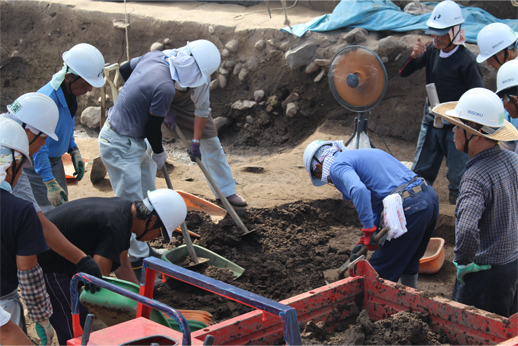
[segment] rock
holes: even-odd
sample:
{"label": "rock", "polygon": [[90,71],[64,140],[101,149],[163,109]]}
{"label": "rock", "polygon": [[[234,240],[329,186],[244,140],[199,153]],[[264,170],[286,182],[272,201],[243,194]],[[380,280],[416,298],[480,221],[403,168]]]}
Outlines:
{"label": "rock", "polygon": [[221,53],[222,58],[223,57],[227,57],[230,56],[230,51],[228,49],[224,48]]}
{"label": "rock", "polygon": [[232,120],[226,117],[218,117],[214,119],[214,122],[216,126],[218,132],[219,134],[221,130],[225,128],[232,123]]}
{"label": "rock", "polygon": [[343,35],[342,38],[350,44],[354,45],[362,42],[366,41],[368,33],[369,32],[365,29],[361,28],[354,28],[354,29],[350,31],[350,32]]}
{"label": "rock", "polygon": [[331,63],[331,59],[315,59],[314,62],[317,65],[323,67],[329,66]]}
{"label": "rock", "polygon": [[275,47],[275,43],[274,40],[270,39],[266,41],[267,44],[273,47]]}
{"label": "rock", "polygon": [[256,90],[254,93],[254,99],[256,102],[260,102],[263,98],[265,94],[263,90]]}
{"label": "rock", "polygon": [[277,96],[273,95],[268,98],[266,102],[266,111],[268,112],[272,112],[274,108],[278,106],[279,102]]}
{"label": "rock", "polygon": [[255,101],[243,100],[245,101],[238,100],[233,103],[231,107],[232,109],[241,110],[249,109],[253,107],[256,103]]}
{"label": "rock", "polygon": [[237,63],[233,60],[226,60],[224,64],[225,67],[229,69],[233,68],[236,64]]}
{"label": "rock", "polygon": [[221,74],[220,74],[217,79],[219,83],[219,85],[222,89],[226,87],[227,83],[227,77],[225,75]]}
{"label": "rock", "polygon": [[318,66],[315,62],[311,62],[308,66],[307,64],[306,71],[305,69],[306,74],[310,74],[317,71],[319,68],[319,64]]}
{"label": "rock", "polygon": [[238,51],[239,45],[239,41],[236,39],[234,39],[230,41],[225,45],[225,48],[229,50],[229,51],[234,53]]}
{"label": "rock", "polygon": [[258,59],[254,56],[252,56],[248,61],[246,64],[248,70],[253,71],[257,70],[257,69],[259,65]]}
{"label": "rock", "polygon": [[259,40],[255,43],[254,47],[255,49],[260,51],[264,49],[265,45],[265,41],[263,40]]}
{"label": "rock", "polygon": [[167,44],[171,43],[171,40],[169,38],[165,38],[164,41],[164,45]]}
{"label": "rock", "polygon": [[128,24],[127,24],[123,21],[114,21],[113,24],[114,28],[123,30],[130,25]]}
{"label": "rock", "polygon": [[252,116],[248,115],[245,119],[248,124],[253,124],[254,122],[254,120]]}
{"label": "rock", "polygon": [[164,50],[164,45],[160,42],[156,42],[152,44],[150,48],[150,51],[159,50]]}
{"label": "rock", "polygon": [[297,112],[299,108],[297,104],[298,103],[288,103],[286,107],[286,116],[289,117],[293,117]]}
{"label": "rock", "polygon": [[249,73],[248,72],[248,71],[244,66],[239,73],[238,77],[241,82],[246,81],[247,78]]}
{"label": "rock", "polygon": [[288,103],[298,101],[300,97],[298,93],[292,93],[282,102],[281,106],[284,108],[286,107]]}
{"label": "rock", "polygon": [[90,174],[90,179],[93,185],[103,181],[107,173],[106,167],[105,167],[103,162],[100,156],[98,156],[93,159],[92,164],[92,168]]}
{"label": "rock", "polygon": [[214,26],[212,25],[210,25],[208,29],[208,30],[210,34],[214,34],[215,32]]}
{"label": "rock", "polygon": [[305,43],[305,44],[290,50],[285,54],[285,58],[288,64],[291,69],[295,69],[305,65],[313,56],[316,50],[317,46],[312,43]]}
{"label": "rock", "polygon": [[216,90],[218,88],[219,84],[219,83],[218,79],[214,79],[216,80],[212,80],[209,85],[209,90],[212,91]]}
{"label": "rock", "polygon": [[324,77],[325,73],[325,69],[323,68],[322,68],[320,73],[315,77],[314,82],[317,83]]}
{"label": "rock", "polygon": [[98,129],[100,125],[101,109],[101,107],[88,107],[82,112],[80,121],[84,125],[85,125],[90,128],[94,129]]}
{"label": "rock", "polygon": [[280,49],[285,51],[286,50],[291,46],[290,42],[289,41],[285,41],[283,42],[279,45],[279,47]]}
{"label": "rock", "polygon": [[393,55],[397,55],[399,46],[397,39],[392,36],[388,36],[378,41],[378,53],[379,55],[388,57]]}
{"label": "rock", "polygon": [[244,65],[240,62],[238,62],[234,67],[233,73],[234,75],[238,75],[240,72],[243,66]]}
{"label": "rock", "polygon": [[228,74],[228,70],[222,67],[220,67],[218,71],[220,74],[224,75]]}
{"label": "rock", "polygon": [[433,7],[427,6],[415,1],[409,3],[404,7],[403,11],[410,14],[415,15],[420,15],[432,12],[433,11]]}

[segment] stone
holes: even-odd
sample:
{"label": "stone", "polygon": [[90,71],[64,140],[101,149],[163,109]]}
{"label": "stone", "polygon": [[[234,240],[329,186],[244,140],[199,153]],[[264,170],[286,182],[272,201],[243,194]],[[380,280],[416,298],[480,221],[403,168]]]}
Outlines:
{"label": "stone", "polygon": [[316,59],[315,58],[314,63],[321,67],[325,67],[330,65],[331,63],[331,59]]}
{"label": "stone", "polygon": [[388,36],[378,41],[378,54],[384,56],[391,56],[396,54],[399,47],[398,41],[392,36]]}
{"label": "stone", "polygon": [[224,57],[229,57],[230,55],[230,51],[228,49],[224,48],[221,53],[221,56]]}
{"label": "stone", "polygon": [[229,69],[233,68],[236,64],[237,63],[233,60],[226,60],[224,64],[225,67]]}
{"label": "stone", "polygon": [[268,98],[266,102],[266,111],[268,112],[272,112],[274,108],[278,106],[279,102],[277,96],[273,95]]}
{"label": "stone", "polygon": [[244,65],[240,62],[238,62],[234,67],[233,73],[234,75],[238,75],[240,72],[243,66]]}
{"label": "stone", "polygon": [[319,69],[319,65],[318,65],[314,62],[312,62],[306,67],[305,72],[306,74],[310,74],[317,71]]}
{"label": "stone", "polygon": [[239,100],[233,103],[231,107],[232,109],[241,110],[249,109],[253,107],[256,103],[255,101],[243,100],[245,101]]}
{"label": "stone", "polygon": [[215,33],[215,29],[213,25],[210,25],[208,29],[208,30],[210,34],[214,34]]}
{"label": "stone", "polygon": [[298,93],[292,93],[282,102],[281,106],[284,108],[286,108],[287,104],[299,100],[300,97]]}
{"label": "stone", "polygon": [[295,103],[288,103],[286,107],[286,116],[289,117],[293,117],[297,112],[299,108],[297,104]]}
{"label": "stone", "polygon": [[369,32],[365,29],[361,28],[354,28],[354,29],[347,33],[342,36],[343,40],[347,41],[350,44],[357,44],[366,41],[368,33]]}
{"label": "stone", "polygon": [[229,50],[229,51],[234,53],[238,51],[239,45],[239,41],[236,39],[232,39],[232,40],[228,42],[225,44],[225,48]]}
{"label": "stone", "polygon": [[247,77],[248,79],[248,74],[249,74],[247,69],[244,66],[239,73],[238,77],[241,82],[246,81]]}
{"label": "stone", "polygon": [[225,128],[232,123],[232,120],[230,118],[224,117],[218,117],[214,119],[214,122],[216,126],[218,132],[219,134],[221,130]]}
{"label": "stone", "polygon": [[123,21],[114,21],[113,24],[114,28],[118,29],[123,30],[130,25],[128,24],[127,24]]}
{"label": "stone", "polygon": [[312,43],[306,43],[286,52],[285,54],[285,58],[288,65],[291,69],[295,69],[305,65],[313,56],[316,50],[317,46]]}
{"label": "stone", "polygon": [[322,68],[320,73],[315,77],[314,82],[317,83],[320,81],[321,81],[325,74],[325,70],[326,69]]}
{"label": "stone", "polygon": [[159,50],[164,50],[164,45],[160,42],[156,42],[152,44],[150,48],[150,51]]}
{"label": "stone", "polygon": [[107,173],[106,167],[105,167],[103,162],[100,156],[98,156],[93,159],[92,163],[92,167],[90,171],[90,179],[92,183],[92,184],[96,184],[104,180],[105,177]]}
{"label": "stone", "polygon": [[254,99],[256,102],[260,102],[263,98],[265,94],[266,93],[262,90],[256,90],[254,93]]}
{"label": "stone", "polygon": [[263,40],[259,40],[255,43],[254,47],[255,49],[260,51],[264,49],[265,45],[265,41]]}
{"label": "stone", "polygon": [[227,77],[225,75],[221,74],[220,74],[217,79],[219,83],[219,85],[222,89],[226,87],[227,83]]}
{"label": "stone", "polygon": [[248,124],[253,124],[254,122],[254,120],[252,116],[248,115],[245,119]]}
{"label": "stone", "polygon": [[90,128],[94,129],[98,129],[100,125],[101,109],[101,107],[94,107],[90,106],[92,107],[88,107],[82,112],[80,120],[82,124]]}
{"label": "stone", "polygon": [[213,80],[212,80],[209,85],[209,90],[212,91],[216,90],[218,88],[219,84],[219,80],[217,79]]}
{"label": "stone", "polygon": [[168,44],[172,42],[171,41],[169,38],[165,38],[164,40],[164,44]]}
{"label": "stone", "polygon": [[226,68],[220,67],[218,71],[220,74],[224,75],[228,74],[228,70]]}

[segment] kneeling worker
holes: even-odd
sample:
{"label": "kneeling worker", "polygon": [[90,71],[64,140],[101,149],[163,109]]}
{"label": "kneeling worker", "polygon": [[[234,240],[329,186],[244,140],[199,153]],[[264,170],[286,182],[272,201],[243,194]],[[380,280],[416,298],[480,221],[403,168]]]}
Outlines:
{"label": "kneeling worker", "polygon": [[330,182],[343,194],[343,198],[353,202],[363,226],[362,231],[363,235],[351,253],[351,260],[357,259],[357,253],[364,245],[370,250],[376,250],[378,244],[371,243],[371,236],[375,235],[380,227],[381,215],[384,207],[383,200],[389,195],[400,194],[400,208],[404,210],[406,221],[406,229],[395,235],[389,231],[387,239],[371,257],[369,262],[382,278],[396,282],[401,278],[402,284],[416,289],[420,259],[424,254],[431,236],[435,228],[439,213],[439,203],[437,193],[425,180],[417,175],[388,153],[378,149],[346,150],[342,141],[313,141],[304,151],[304,164],[314,186],[322,186]]}
{"label": "kneeling worker", "polygon": [[[132,202],[118,197],[110,198],[101,198],[95,197],[81,199],[66,203],[46,213],[46,217],[58,227],[68,240],[94,259],[99,266],[104,276],[108,276],[114,270],[119,279],[138,283],[129,261],[127,253],[130,245],[130,236],[135,233],[137,240],[146,241],[163,236],[165,241],[169,242],[172,237],[172,233],[185,219],[187,212],[187,208],[181,196],[173,190],[167,188],[148,192],[148,197],[143,200],[139,200]],[[51,318],[51,322],[55,328],[60,344],[65,345],[67,340],[73,338],[70,299],[70,280],[77,271],[75,265],[51,250],[38,255],[38,260],[43,269],[48,292],[54,309],[54,313]],[[85,321],[87,310],[80,305],[81,325]]]}

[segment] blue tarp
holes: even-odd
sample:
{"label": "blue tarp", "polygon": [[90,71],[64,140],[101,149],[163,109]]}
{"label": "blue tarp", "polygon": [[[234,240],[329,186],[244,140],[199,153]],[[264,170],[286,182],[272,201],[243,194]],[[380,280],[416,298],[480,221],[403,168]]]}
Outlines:
{"label": "blue tarp", "polygon": [[[281,30],[295,35],[301,37],[308,31],[324,32],[347,27],[360,27],[370,31],[383,31],[388,30],[396,32],[401,32],[414,30],[418,29],[423,31],[427,29],[426,22],[432,13],[420,15],[413,15],[404,12],[389,0],[342,0],[335,8],[331,14],[327,14],[316,18],[305,24],[301,24],[292,26],[293,31],[288,27],[281,29]],[[513,30],[518,31],[518,20],[510,20],[512,19],[501,20],[493,16],[487,12],[477,7],[468,7],[460,6],[465,20],[462,26],[466,34],[466,41],[470,43],[476,43],[476,38],[479,31],[485,26],[491,23],[497,22],[501,22],[510,26]],[[434,8],[439,2],[424,2],[423,4]]]}

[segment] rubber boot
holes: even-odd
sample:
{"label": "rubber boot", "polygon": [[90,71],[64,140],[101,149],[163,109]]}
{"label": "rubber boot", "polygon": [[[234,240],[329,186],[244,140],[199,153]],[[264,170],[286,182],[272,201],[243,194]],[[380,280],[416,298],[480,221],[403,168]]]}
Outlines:
{"label": "rubber boot", "polygon": [[415,289],[417,288],[417,284],[418,274],[411,275],[403,274],[402,274],[400,278],[400,282],[401,284]]}
{"label": "rubber boot", "polygon": [[457,200],[457,196],[453,195],[450,191],[449,193],[449,201],[450,205],[456,205]]}

